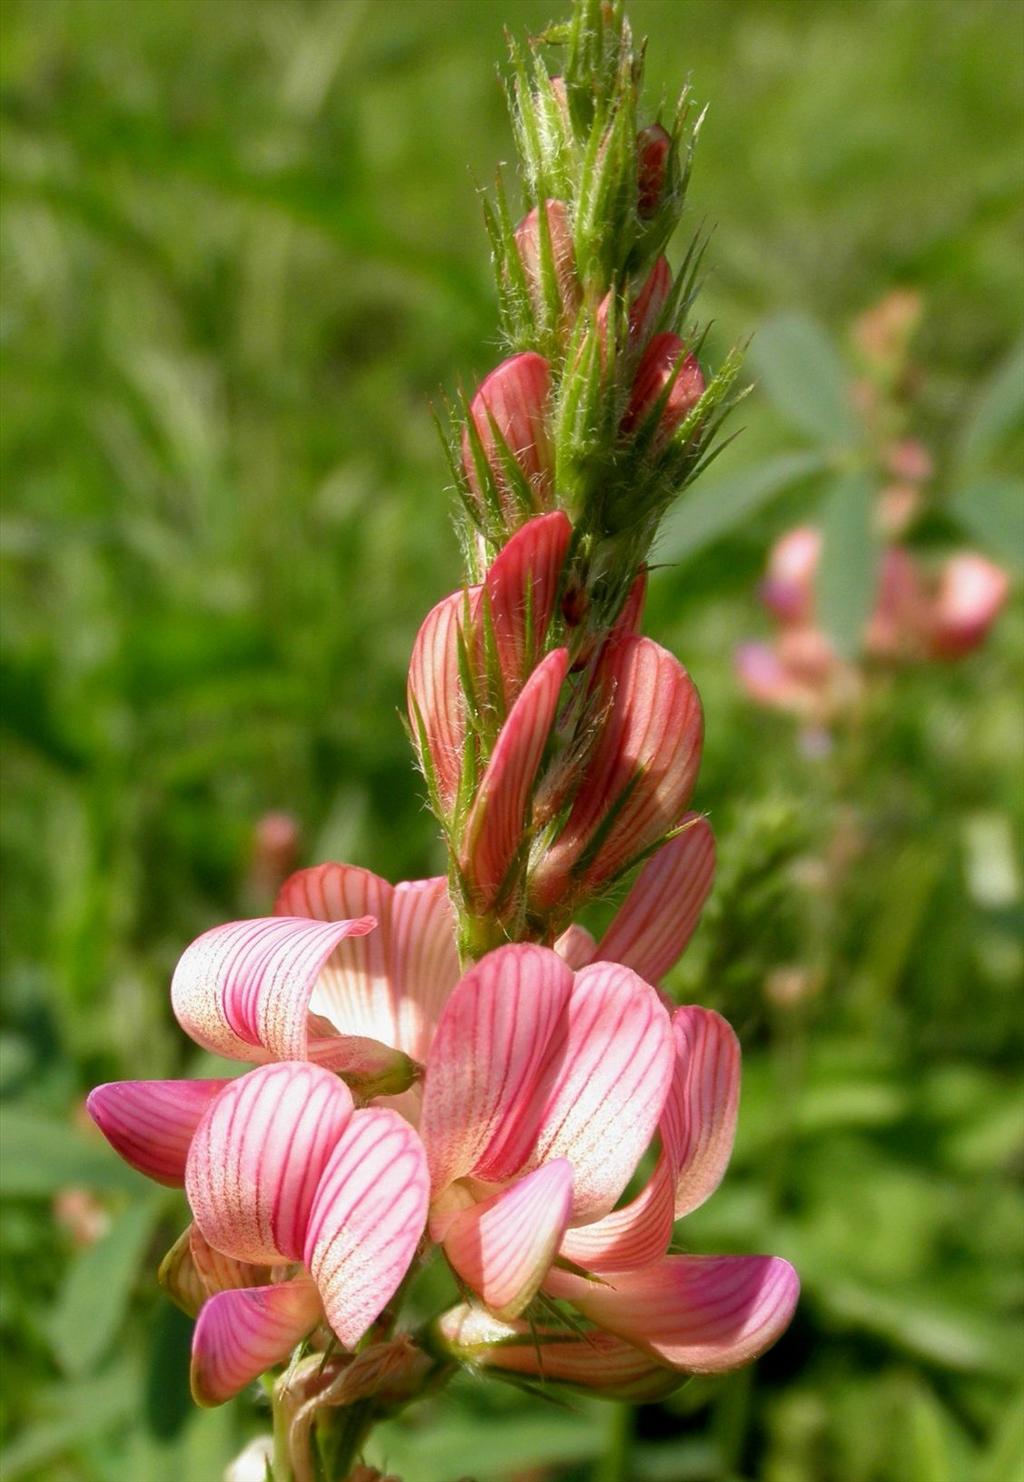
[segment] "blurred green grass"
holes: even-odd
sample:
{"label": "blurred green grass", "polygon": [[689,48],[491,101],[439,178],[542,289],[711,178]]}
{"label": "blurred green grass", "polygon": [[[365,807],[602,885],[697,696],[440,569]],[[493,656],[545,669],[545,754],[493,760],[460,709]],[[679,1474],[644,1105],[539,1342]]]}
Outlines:
{"label": "blurred green grass", "polygon": [[[496,73],[504,28],[537,29],[553,13],[548,1],[8,0],[3,20],[3,580],[5,1028],[1,1054],[8,1200],[2,1216],[5,1476],[213,1480],[258,1420],[250,1401],[193,1419],[182,1399],[183,1327],[152,1291],[151,1267],[181,1218],[173,1199],[148,1203],[71,1120],[95,1080],[190,1069],[187,1046],[171,1025],[166,987],[179,950],[207,924],[263,907],[248,876],[254,825],[267,809],[286,808],[301,822],[304,861],[341,856],[396,878],[436,869],[440,859],[397,714],[417,621],[459,575],[430,400],[485,371],[499,354],[477,191],[512,148]],[[730,646],[758,622],[752,591],[771,535],[816,504],[811,478],[653,580],[649,629],[683,656],[705,696],[708,741],[699,797],[720,835],[721,884],[676,987],[726,1010],[745,1039],[742,1143],[726,1186],[684,1230],[691,1248],[775,1249],[799,1262],[808,1292],[793,1332],[752,1376],[691,1384],[670,1404],[641,1412],[625,1473],[611,1411],[555,1411],[467,1381],[379,1442],[408,1482],[510,1477],[509,1456],[551,1478],[892,1482],[1011,1477],[1020,1443],[1019,1376],[1022,1122],[1012,1069],[1020,1056],[1020,605],[984,652],[957,670],[910,673],[888,690],[860,743],[817,765],[799,755],[787,720],[754,714],[733,689]],[[651,101],[692,73],[696,97],[712,100],[693,183],[691,224],[715,224],[703,309],[716,355],[782,308],[810,310],[836,330],[895,283],[920,289],[927,302],[917,430],[948,468],[963,419],[1020,328],[1020,9],[1010,0],[636,0],[632,19],[648,36]],[[50,1195],[70,1183],[89,1184],[116,1218],[108,1240],[80,1254],[50,1215]],[[755,395],[722,476],[790,448],[785,430]],[[821,993],[786,1009],[763,993],[770,972],[796,963],[822,978]],[[844,869],[826,867],[843,827],[854,842]]]}

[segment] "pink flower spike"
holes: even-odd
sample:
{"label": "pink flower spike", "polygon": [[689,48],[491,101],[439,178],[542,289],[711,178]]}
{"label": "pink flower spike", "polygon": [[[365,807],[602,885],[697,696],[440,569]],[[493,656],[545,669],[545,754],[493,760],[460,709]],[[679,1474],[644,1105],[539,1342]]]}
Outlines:
{"label": "pink flower spike", "polygon": [[343,1083],[327,1070],[304,1062],[282,1062],[258,1068],[232,1082],[212,1104],[194,1135],[186,1170],[186,1192],[197,1224],[211,1246],[240,1260],[261,1264],[302,1260],[307,1224],[323,1171],[352,1114],[352,1097]]}
{"label": "pink flower spike", "polygon": [[675,1058],[672,1088],[666,1100],[661,1122],[662,1138],[674,1166],[675,1182],[674,1215],[678,1219],[695,1210],[709,1198],[723,1179],[732,1152],[738,1112],[740,1085],[740,1047],[732,1027],[719,1015],[696,1005],[679,1008],[672,1017]]}
{"label": "pink flower spike", "polygon": [[486,956],[464,976],[449,998],[439,1022],[426,1069],[421,1125],[435,1196],[454,1180],[474,1172],[484,1179],[502,1179],[517,1173],[533,1148],[539,1113],[535,1091],[551,1037],[565,1012],[573,985],[573,973],[552,950],[527,944],[502,947]]}
{"label": "pink flower spike", "polygon": [[[541,512],[549,503],[553,458],[547,430],[547,405],[550,388],[550,374],[547,361],[535,352],[522,352],[504,361],[485,378],[470,404],[469,413],[492,475],[506,520],[513,526],[521,523],[523,515],[520,498],[505,469],[506,449],[517,463],[531,491],[532,510]],[[468,485],[482,513],[488,506],[475,464],[469,431],[464,429],[462,441],[463,466]]]}
{"label": "pink flower spike", "polygon": [[555,1159],[494,1195],[459,1212],[449,1226],[443,1242],[445,1253],[455,1272],[497,1317],[510,1318],[519,1314],[534,1297],[547,1273],[566,1229],[571,1212],[573,1168],[565,1159]]}
{"label": "pink flower spike", "polygon": [[568,670],[568,650],[559,648],[547,656],[534,670],[508,716],[487,765],[465,824],[458,861],[476,911],[482,913],[495,907],[505,878],[526,836],[534,781],[556,716],[561,688]]}
{"label": "pink flower spike", "polygon": [[410,727],[424,773],[432,776],[442,808],[450,812],[458,794],[466,732],[465,701],[460,683],[459,656],[460,632],[465,618],[472,620],[479,603],[479,588],[472,588],[467,592],[456,592],[445,598],[429,612],[417,635],[410,660],[407,687],[407,699]]}
{"label": "pink flower spike", "polygon": [[672,333],[661,333],[653,337],[643,355],[637,370],[629,405],[622,422],[622,431],[628,435],[639,430],[660,399],[667,386],[671,384],[654,444],[656,450],[662,447],[699,401],[705,390],[704,377],[696,357],[688,352],[684,342]]}
{"label": "pink flower spike", "polygon": [[503,547],[485,576],[483,587],[503,681],[506,705],[512,704],[544,649],[544,641],[553,615],[563,569],[572,535],[572,524],[562,510],[528,520]]}
{"label": "pink flower spike", "polygon": [[601,1285],[554,1269],[543,1287],[552,1296],[572,1301],[588,1319],[674,1367],[693,1373],[722,1373],[752,1361],[774,1343],[790,1323],[799,1293],[799,1280],[790,1263],[777,1257],[674,1255],[644,1269],[607,1276]]}
{"label": "pink flower spike", "polygon": [[196,1404],[208,1407],[224,1403],[273,1365],[287,1358],[296,1344],[316,1325],[322,1312],[316,1288],[308,1276],[304,1275],[281,1284],[224,1291],[210,1298],[201,1308],[194,1330],[192,1347],[191,1386]]}
{"label": "pink flower spike", "polygon": [[[547,199],[544,204],[553,265],[563,312],[567,315],[574,314],[579,301],[580,290],[576,272],[573,237],[567,206],[561,200]],[[545,305],[544,248],[542,244],[540,209],[534,207],[515,229],[515,241],[532,301],[539,317],[544,318]]]}
{"label": "pink flower spike", "polygon": [[700,763],[703,726],[699,697],[687,673],[672,654],[644,636],[631,636],[612,644],[600,663],[599,681],[610,709],[564,828],[536,869],[531,886],[538,907],[544,911],[584,886],[589,894],[619,873],[677,824],[692,793]]}
{"label": "pink flower spike", "polygon": [[386,1305],[406,1275],[425,1226],[429,1193],[426,1158],[418,1135],[396,1111],[377,1107],[355,1111],[326,1162],[310,1212],[303,1257],[318,1287],[329,1324],[343,1345],[352,1350]]}
{"label": "pink flower spike", "polygon": [[89,1114],[113,1148],[128,1164],[156,1182],[178,1188],[184,1183],[186,1162],[193,1135],[209,1105],[230,1082],[222,1079],[203,1080],[133,1081],[109,1083],[95,1088],[85,1102]]}
{"label": "pink flower spike", "polygon": [[202,1047],[227,1057],[258,1061],[315,1058],[338,1070],[365,1068],[367,1057],[388,1063],[398,1053],[357,1041],[352,1047],[342,1037],[310,1035],[309,1003],[329,957],[346,938],[365,935],[377,925],[374,917],[328,922],[279,916],[231,923],[212,929],[192,943],[178,963],[172,983],[172,1004],[179,1023]]}
{"label": "pink flower spike", "polygon": [[949,558],[942,569],[938,593],[933,606],[928,631],[931,652],[936,657],[946,659],[961,658],[983,642],[1009,595],[1009,577],[1003,569],[978,554],[963,552]]}
{"label": "pink flower spike", "polygon": [[456,1357],[492,1371],[514,1374],[597,1393],[606,1398],[642,1403],[657,1401],[679,1387],[681,1375],[610,1333],[598,1330],[577,1333],[525,1322],[501,1322],[479,1309],[464,1304],[447,1311],[436,1324],[444,1347]]}
{"label": "pink flower spike", "polygon": [[706,820],[698,814],[688,814],[681,823],[682,832],[656,852],[644,866],[596,950],[595,957],[628,965],[648,982],[656,985],[683,953],[697,925],[712,884],[715,865],[714,836]]}
{"label": "pink flower spike", "polygon": [[576,974],[567,1010],[551,1037],[543,1088],[543,1103],[535,1146],[527,1168],[558,1158],[568,1158],[573,1170],[573,1222],[598,1218],[613,1208],[655,1132],[672,1077],[673,1051],[669,1017],[653,989],[625,967],[597,962]]}

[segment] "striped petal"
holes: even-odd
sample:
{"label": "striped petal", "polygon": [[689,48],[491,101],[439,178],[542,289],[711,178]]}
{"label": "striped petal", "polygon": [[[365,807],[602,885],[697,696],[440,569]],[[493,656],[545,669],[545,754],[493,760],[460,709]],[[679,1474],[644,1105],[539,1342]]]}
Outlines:
{"label": "striped petal", "polygon": [[194,1136],[186,1170],[186,1191],[197,1224],[212,1247],[245,1262],[266,1263],[302,1260],[307,1223],[320,1180],[333,1149],[352,1116],[352,1097],[338,1077],[317,1066],[301,1062],[283,1062],[261,1067],[231,1082],[209,1109]]}
{"label": "striped petal", "polygon": [[214,1406],[224,1403],[269,1368],[287,1359],[295,1345],[317,1324],[321,1310],[317,1290],[306,1274],[286,1283],[219,1292],[202,1306],[193,1334],[191,1374],[192,1393],[197,1405]]}
{"label": "striped petal", "polygon": [[329,1033],[310,1034],[309,1004],[324,967],[341,941],[373,931],[376,920],[366,914],[358,919],[324,921],[278,916],[231,923],[210,930],[193,942],[180,959],[172,983],[172,1004],[180,1025],[204,1048],[230,1058],[259,1061],[316,1058],[339,1070],[361,1067],[370,1051],[364,1041],[353,1046]]}
{"label": "striped petal", "polygon": [[602,1398],[647,1403],[666,1397],[682,1383],[682,1377],[641,1350],[602,1330],[576,1332],[524,1322],[503,1322],[472,1306],[462,1304],[441,1316],[436,1327],[443,1346],[453,1357],[494,1372],[513,1374],[599,1394]]}
{"label": "striped petal", "polygon": [[573,1222],[596,1219],[612,1209],[654,1135],[672,1077],[673,1049],[669,1017],[653,989],[628,968],[599,962],[577,972],[566,1012],[550,1040],[536,1144],[529,1167],[560,1156],[569,1159],[574,1171]]}
{"label": "striped petal", "polygon": [[596,950],[595,957],[628,965],[649,983],[657,984],[682,954],[697,925],[713,879],[715,864],[714,837],[706,819],[691,813],[682,820],[683,831],[649,858]]}
{"label": "striped petal", "polygon": [[596,948],[594,937],[587,929],[577,924],[571,924],[554,943],[554,949],[574,971],[586,966],[594,959]]}
{"label": "striped petal", "polygon": [[595,1283],[555,1269],[543,1286],[549,1295],[571,1301],[591,1321],[679,1369],[698,1373],[723,1373],[753,1360],[779,1338],[791,1319],[799,1293],[799,1281],[791,1265],[780,1258],[757,1256],[676,1256],[640,1270],[606,1277],[603,1283]]}
{"label": "striped petal", "polygon": [[571,1210],[573,1169],[565,1159],[555,1159],[491,1197],[458,1213],[444,1236],[444,1251],[456,1273],[498,1317],[515,1317],[533,1299],[549,1269],[567,1225]]}
{"label": "striped petal", "polygon": [[559,648],[547,656],[534,670],[507,717],[483,775],[464,827],[459,862],[474,908],[481,913],[493,908],[509,869],[526,839],[533,785],[557,711],[560,692],[568,670],[568,650]]}
{"label": "striped petal", "polygon": [[466,618],[471,618],[479,602],[479,588],[450,594],[429,612],[416,637],[410,661],[407,685],[407,698],[410,727],[424,773],[433,783],[444,811],[450,810],[457,798],[466,733],[465,702],[460,682],[459,663],[460,631]]}
{"label": "striped petal", "polygon": [[555,608],[563,568],[572,535],[572,525],[565,513],[559,511],[529,519],[505,544],[486,574],[483,589],[503,681],[506,706],[513,703],[544,650],[544,642]]}
{"label": "striped petal", "polygon": [[390,973],[398,994],[398,1047],[418,1062],[425,1062],[439,1016],[460,975],[453,914],[445,877],[400,883],[393,894],[389,948]]}
{"label": "striped petal", "polygon": [[740,1048],[733,1030],[721,1016],[698,1006],[680,1007],[671,1018],[675,1053],[672,1088],[666,1100],[662,1121],[662,1137],[675,1168],[675,1218],[680,1218],[702,1205],[720,1184],[729,1163],[735,1135],[740,1089]]}
{"label": "striped petal", "polygon": [[[549,498],[553,458],[547,427],[547,404],[550,387],[550,373],[547,361],[536,352],[526,352],[507,358],[484,379],[470,404],[469,414],[505,517],[512,524],[518,523],[522,516],[521,496],[505,463],[510,458],[517,464],[535,511],[543,509]],[[480,471],[468,429],[462,437],[462,459],[468,486],[483,511],[487,509]]]}
{"label": "striped petal", "polygon": [[224,1079],[203,1080],[133,1081],[110,1083],[94,1088],[85,1103],[90,1116],[113,1147],[129,1165],[161,1184],[179,1188],[184,1183],[186,1161],[194,1133],[209,1105],[229,1083]]}
{"label": "striped petal", "polygon": [[632,635],[612,644],[601,661],[598,686],[609,714],[586,768],[566,825],[534,873],[531,890],[541,913],[574,893],[592,894],[604,882],[612,879],[674,827],[684,811],[696,781],[702,746],[702,719],[699,697],[686,671],[669,652],[643,636]]}
{"label": "striped petal", "polygon": [[635,378],[629,406],[622,422],[622,430],[627,433],[640,430],[653,413],[666,388],[670,386],[660,417],[658,431],[654,441],[655,448],[662,446],[700,400],[706,387],[699,363],[679,337],[671,333],[659,333],[651,339],[641,359]]}
{"label": "striped petal", "polygon": [[353,1348],[394,1294],[406,1274],[425,1226],[430,1189],[425,1155],[417,1134],[396,1112],[381,1107],[355,1111],[326,1163],[310,1212],[303,1257],[316,1282],[330,1326],[346,1348]]}
{"label": "striped petal", "polygon": [[577,1265],[597,1274],[637,1269],[658,1261],[664,1256],[671,1240],[674,1220],[674,1187],[673,1168],[668,1155],[663,1148],[651,1177],[636,1198],[622,1208],[615,1210],[592,1222],[568,1231],[558,1253]]}
{"label": "striped petal", "polygon": [[238,1261],[213,1249],[193,1221],[181,1234],[163,1259],[158,1270],[158,1282],[176,1304],[193,1317],[208,1297],[227,1289],[264,1285],[271,1280],[271,1268]]}
{"label": "striped petal", "polygon": [[435,1192],[470,1172],[495,1181],[518,1172],[530,1152],[536,1136],[540,1106],[534,1094],[553,1033],[566,1011],[573,983],[572,972],[552,950],[531,945],[510,945],[490,953],[465,975],[448,1000],[438,1026],[426,1069],[421,1127]]}

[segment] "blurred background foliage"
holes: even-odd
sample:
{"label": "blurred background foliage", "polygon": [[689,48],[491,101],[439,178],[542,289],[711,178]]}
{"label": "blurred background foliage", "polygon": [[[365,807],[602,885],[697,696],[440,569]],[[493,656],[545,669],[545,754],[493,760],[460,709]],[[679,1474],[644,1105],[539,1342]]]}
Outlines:
{"label": "blurred background foliage", "polygon": [[[206,925],[268,906],[252,848],[258,819],[284,808],[301,827],[301,862],[343,857],[397,879],[435,870],[441,859],[396,713],[417,621],[459,576],[430,402],[496,361],[495,311],[476,193],[511,146],[496,70],[506,24],[520,32],[552,18],[545,0],[6,0],[3,45],[3,577],[5,1014],[2,1047],[6,1200],[2,1218],[5,1479],[211,1481],[263,1421],[256,1398],[193,1414],[184,1388],[189,1325],[154,1291],[153,1268],[183,1220],[179,1198],[144,1187],[84,1126],[80,1099],[96,1080],[193,1072],[199,1062],[171,1022],[166,985],[178,953]],[[754,711],[732,678],[733,643],[763,626],[754,591],[773,536],[816,509],[829,480],[813,422],[818,368],[753,353],[762,386],[743,406],[740,436],[669,524],[647,626],[691,667],[707,705],[707,749],[697,803],[711,813],[721,847],[720,883],[675,988],[726,1011],[745,1043],[744,1099],[737,1157],[723,1189],[681,1231],[687,1248],[778,1251],[800,1266],[806,1294],[792,1331],[753,1373],[688,1385],[668,1403],[631,1414],[583,1400],[561,1408],[470,1378],[381,1431],[373,1453],[412,1482],[643,1482],[1007,1482],[1024,1468],[1021,1368],[1024,1118],[1020,1087],[1022,620],[1018,599],[984,651],[958,665],[911,668],[878,683],[857,731],[810,755],[788,717]],[[649,35],[650,101],[691,73],[697,98],[712,100],[694,179],[692,225],[715,224],[703,310],[711,356],[787,313],[842,357],[850,319],[895,286],[923,295],[913,424],[938,466],[926,540],[943,548],[968,540],[1005,565],[1019,562],[1020,362],[1021,10],[1011,0],[635,0],[634,24]]]}

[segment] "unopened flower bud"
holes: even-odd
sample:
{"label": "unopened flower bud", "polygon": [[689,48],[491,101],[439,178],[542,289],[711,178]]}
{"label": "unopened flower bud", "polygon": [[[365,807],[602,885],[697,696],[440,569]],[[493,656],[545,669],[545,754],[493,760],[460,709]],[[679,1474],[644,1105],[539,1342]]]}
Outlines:
{"label": "unopened flower bud", "polygon": [[473,432],[467,426],[462,435],[462,457],[465,476],[479,514],[485,522],[499,516],[508,529],[515,529],[527,516],[547,508],[551,500],[553,457],[547,430],[547,406],[550,384],[548,361],[535,352],[525,352],[507,359],[485,378],[468,408]]}
{"label": "unopened flower bud", "polygon": [[655,449],[662,447],[697,404],[705,390],[704,377],[696,357],[688,352],[684,342],[673,333],[661,333],[651,339],[638,367],[629,404],[622,423],[622,431],[628,434],[639,431],[669,388],[654,441]]}
{"label": "unopened flower bud", "polygon": [[[576,268],[572,231],[567,206],[562,201],[550,199],[544,203],[542,220],[540,208],[534,208],[515,229],[515,241],[535,312],[543,323],[546,319],[552,295],[557,298],[560,318],[571,318],[579,307],[580,291]],[[544,224],[545,220],[549,244],[544,242]],[[550,244],[550,257],[546,256]],[[553,281],[548,277],[553,271]]]}
{"label": "unopened flower bud", "polygon": [[966,552],[952,556],[943,567],[929,625],[928,643],[931,654],[936,658],[953,659],[962,657],[979,646],[985,639],[1009,594],[1009,578],[1003,569],[980,555]]}
{"label": "unopened flower bud", "polygon": [[288,812],[275,810],[263,814],[257,822],[254,830],[249,878],[249,890],[257,901],[272,899],[283,882],[294,870],[298,862],[300,831],[296,819]]}
{"label": "unopened flower bud", "polygon": [[661,124],[654,124],[641,131],[637,137],[637,211],[642,221],[653,217],[661,203],[664,192],[669,159],[672,147],[672,138]]}
{"label": "unopened flower bud", "polygon": [[821,530],[808,526],[802,526],[789,531],[777,541],[770,552],[766,576],[758,589],[761,600],[775,616],[785,623],[806,623],[812,620],[814,605],[814,586],[822,548]]}

